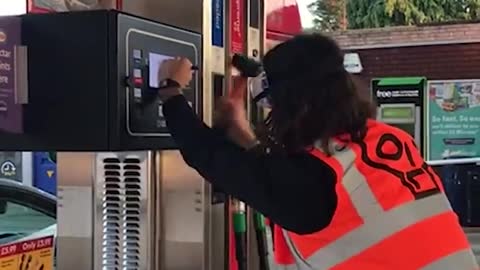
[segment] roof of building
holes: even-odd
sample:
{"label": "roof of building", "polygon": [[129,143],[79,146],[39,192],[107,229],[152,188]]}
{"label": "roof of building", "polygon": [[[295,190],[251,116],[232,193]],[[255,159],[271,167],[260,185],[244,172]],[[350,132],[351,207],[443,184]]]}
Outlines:
{"label": "roof of building", "polygon": [[436,24],[417,26],[411,26],[389,27],[373,29],[350,30],[331,33],[331,35],[339,44],[344,49],[367,49],[393,47],[418,46],[427,45],[447,44],[470,43],[480,43],[480,23],[476,22],[468,23],[456,23]]}

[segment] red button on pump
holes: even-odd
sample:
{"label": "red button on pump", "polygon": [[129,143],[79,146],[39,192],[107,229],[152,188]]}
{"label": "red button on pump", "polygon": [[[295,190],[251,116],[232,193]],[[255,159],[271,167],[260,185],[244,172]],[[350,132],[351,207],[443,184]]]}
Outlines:
{"label": "red button on pump", "polygon": [[134,69],[133,72],[133,81],[135,85],[135,86],[139,87],[137,86],[142,86],[143,84],[142,71],[139,69]]}
{"label": "red button on pump", "polygon": [[143,79],[141,78],[134,78],[134,83],[136,86],[140,86],[143,85]]}

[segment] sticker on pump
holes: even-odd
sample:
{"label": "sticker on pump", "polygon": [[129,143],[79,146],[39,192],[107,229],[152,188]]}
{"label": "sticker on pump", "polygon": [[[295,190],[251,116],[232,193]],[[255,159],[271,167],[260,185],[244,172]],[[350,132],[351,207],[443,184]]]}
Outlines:
{"label": "sticker on pump", "polygon": [[32,13],[54,12],[77,11],[85,10],[106,9],[114,9],[120,7],[120,0],[32,0],[29,6],[29,12]]}
{"label": "sticker on pump", "polygon": [[161,79],[158,77],[162,76],[160,74],[160,69],[163,62],[170,59],[173,59],[173,57],[165,55],[154,53],[149,53],[149,86],[153,88],[159,88]]}
{"label": "sticker on pump", "polygon": [[6,42],[7,38],[7,37],[6,33],[0,30],[0,43],[2,43]]}

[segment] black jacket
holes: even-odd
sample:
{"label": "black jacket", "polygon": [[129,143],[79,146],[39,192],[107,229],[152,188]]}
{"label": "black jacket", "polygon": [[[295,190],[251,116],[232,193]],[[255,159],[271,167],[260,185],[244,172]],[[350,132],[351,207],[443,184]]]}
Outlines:
{"label": "black jacket", "polygon": [[163,108],[168,126],[187,164],[195,169],[208,181],[228,194],[243,201],[272,220],[276,224],[290,231],[300,234],[305,234],[315,232],[324,228],[330,223],[337,205],[337,196],[335,191],[336,177],[334,170],[318,159],[307,153],[288,155],[280,153],[268,153],[256,151],[248,151],[231,142],[222,133],[208,127],[198,118],[183,96],[175,96],[167,101]]}

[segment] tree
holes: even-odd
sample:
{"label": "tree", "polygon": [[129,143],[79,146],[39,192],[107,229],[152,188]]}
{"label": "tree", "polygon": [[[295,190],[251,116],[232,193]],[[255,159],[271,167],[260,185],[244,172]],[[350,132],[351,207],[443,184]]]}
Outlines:
{"label": "tree", "polygon": [[[428,17],[436,18],[443,10],[438,10],[436,0],[348,0],[347,10],[349,21],[349,26],[354,29],[361,28],[372,28],[388,26],[405,25],[414,25],[424,23]],[[427,9],[429,13],[428,15],[424,12],[423,7],[428,7]]]}
{"label": "tree", "polygon": [[326,32],[341,30],[347,29],[347,17],[346,4],[347,0],[317,0],[308,6],[309,10],[314,16],[313,22],[315,29],[319,29]]}
{"label": "tree", "polygon": [[[348,19],[348,28],[354,29],[365,28],[373,28],[389,26],[410,25],[415,25],[427,23],[435,23],[451,21],[455,21],[476,20],[480,18],[480,0],[347,0],[336,1],[326,0],[317,0],[310,6],[310,10],[315,17],[314,24],[317,30],[326,31],[332,31],[342,29],[341,19],[346,17]],[[345,22],[343,26],[347,25]]]}
{"label": "tree", "polygon": [[357,29],[360,28],[375,28],[384,26],[388,26],[392,24],[392,20],[388,16],[386,12],[386,5],[385,1],[373,0],[349,0],[347,4],[347,13],[349,28]]}

